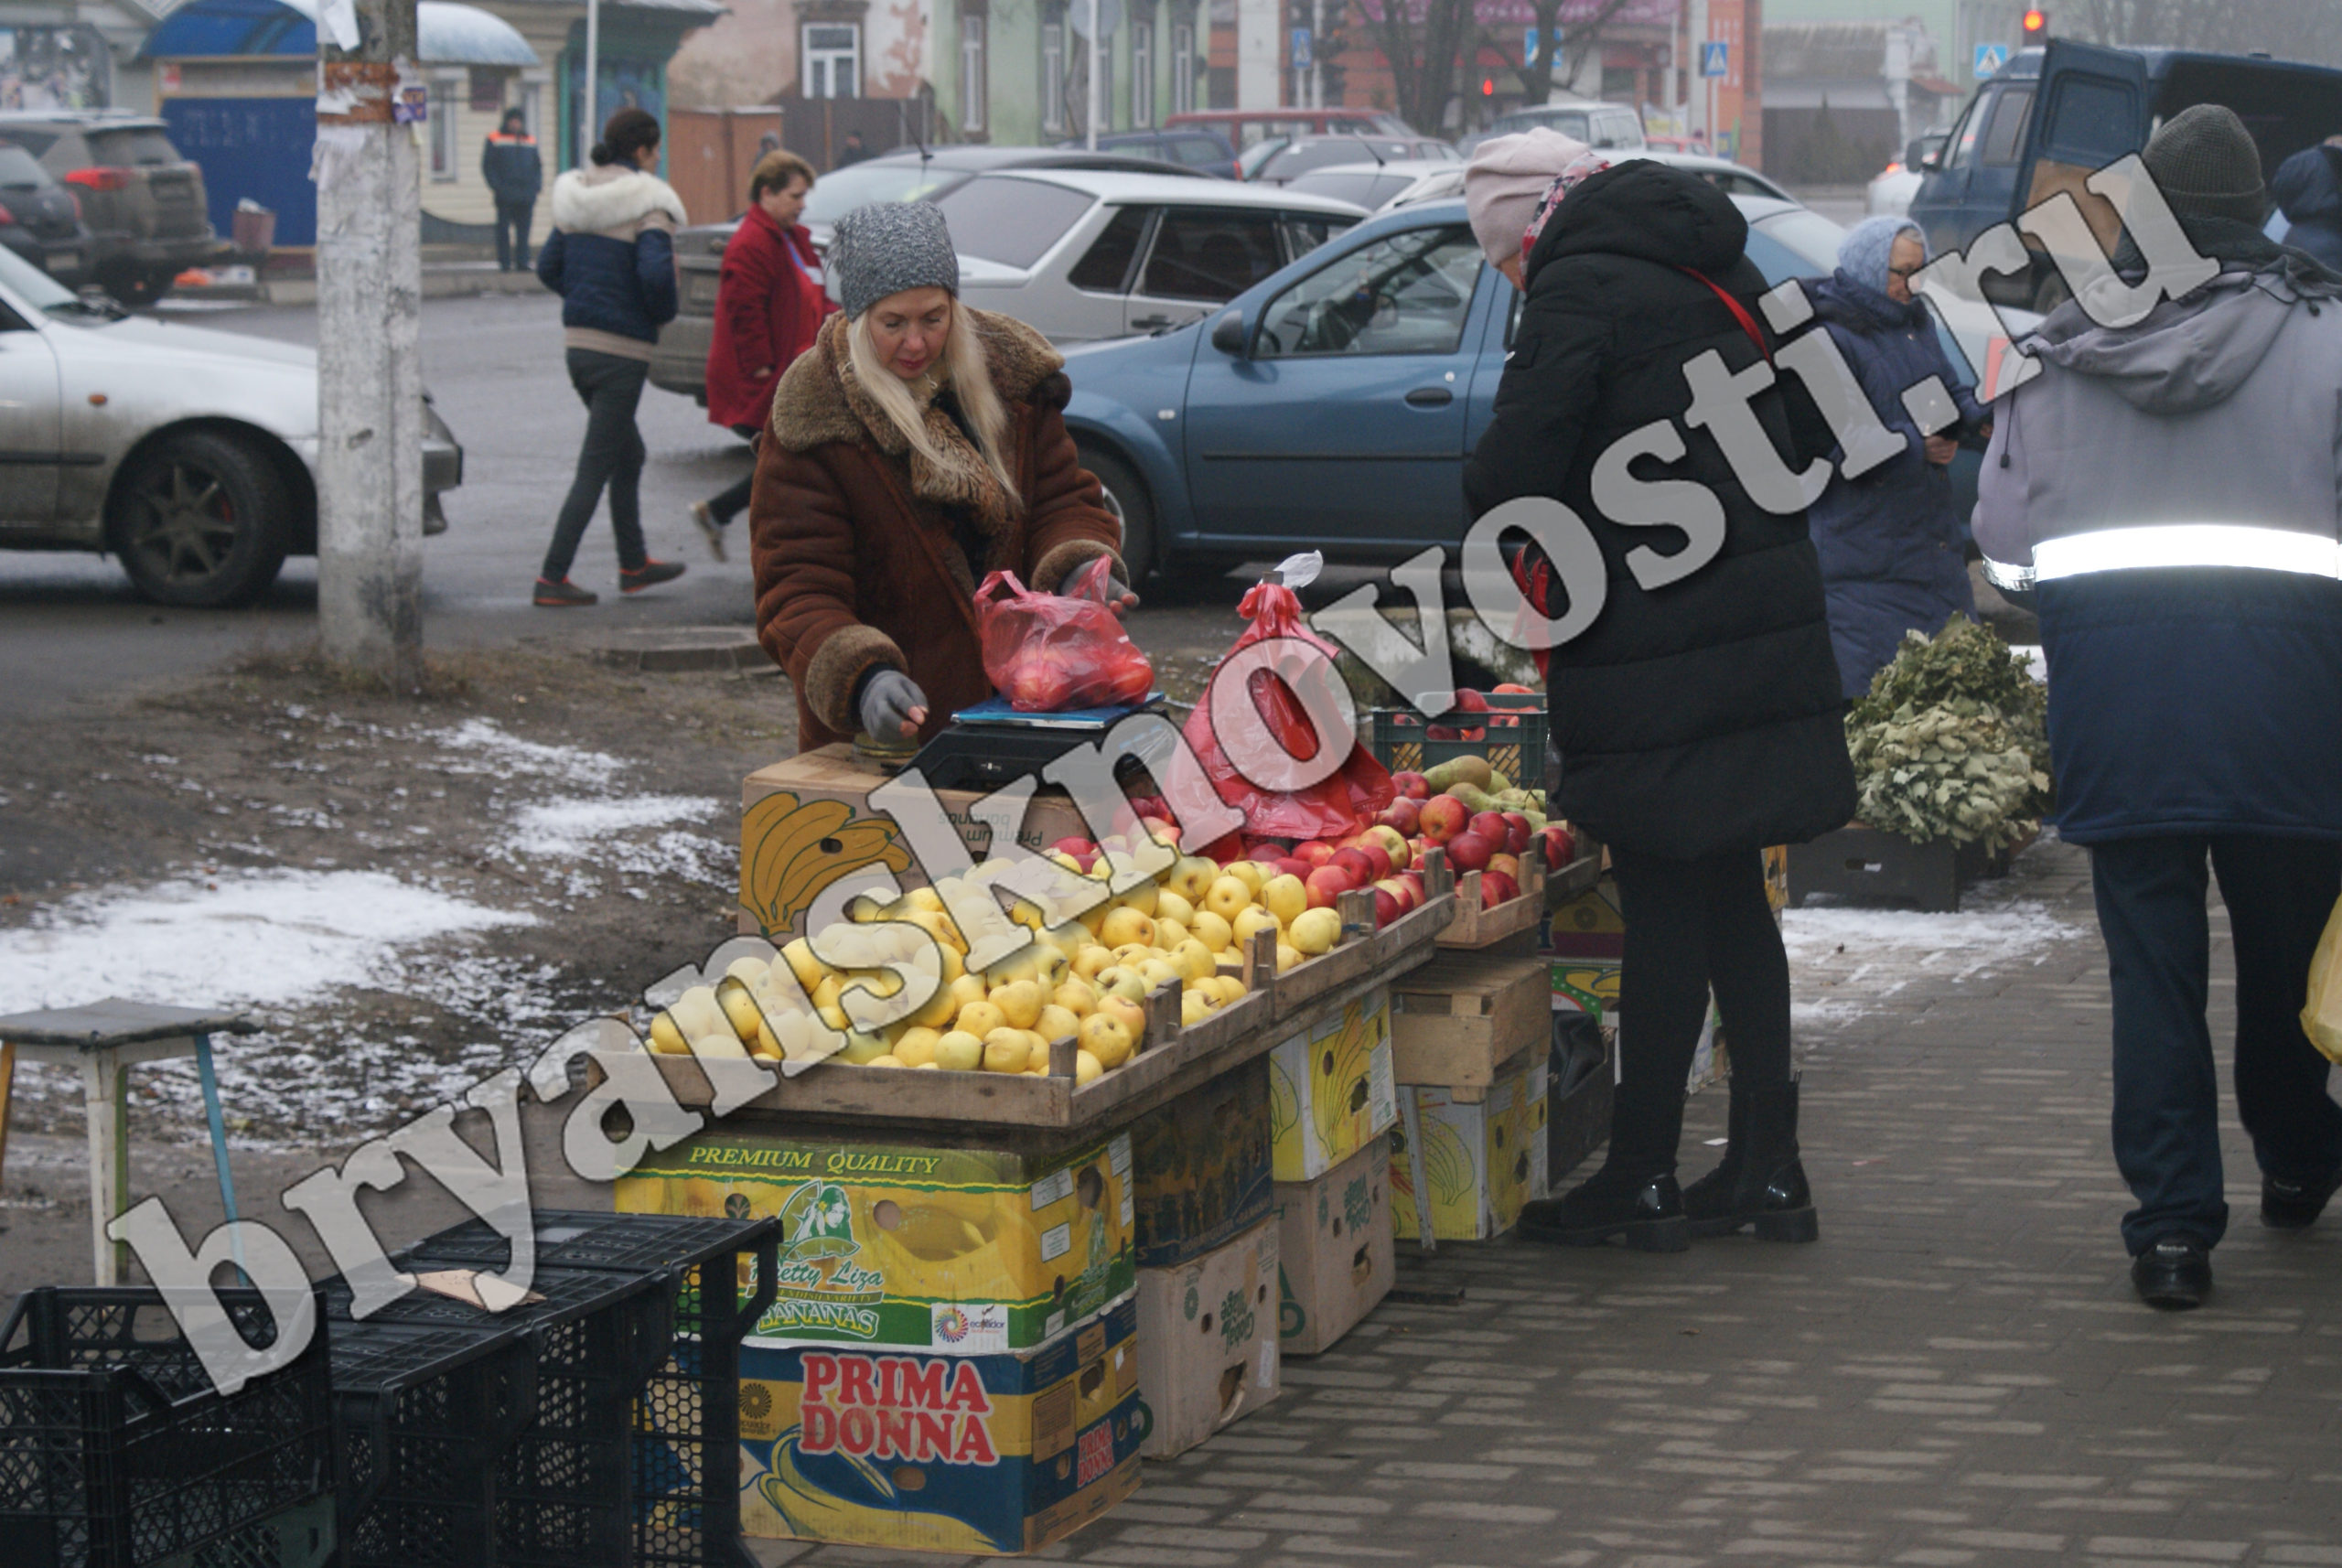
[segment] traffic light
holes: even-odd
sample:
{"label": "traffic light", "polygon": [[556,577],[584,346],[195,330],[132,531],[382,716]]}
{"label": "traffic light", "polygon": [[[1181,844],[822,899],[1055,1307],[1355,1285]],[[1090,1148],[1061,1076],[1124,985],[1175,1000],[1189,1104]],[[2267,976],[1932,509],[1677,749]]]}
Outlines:
{"label": "traffic light", "polygon": [[2026,46],[2037,45],[2047,41],[2049,19],[2047,12],[2036,7],[2025,11],[2022,19],[2023,38]]}
{"label": "traffic light", "polygon": [[1492,76],[1482,79],[1481,91],[1484,97],[1493,97],[1495,92],[1495,85]]}

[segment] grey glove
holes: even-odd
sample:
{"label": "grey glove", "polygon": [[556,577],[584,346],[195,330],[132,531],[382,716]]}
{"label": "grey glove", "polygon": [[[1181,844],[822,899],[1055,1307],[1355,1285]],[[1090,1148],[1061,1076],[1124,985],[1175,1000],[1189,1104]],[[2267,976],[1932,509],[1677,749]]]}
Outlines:
{"label": "grey glove", "polygon": [[1140,601],[1129,585],[1110,574],[1104,585],[1109,606],[1118,615],[1130,608],[1136,607]]}
{"label": "grey glove", "polygon": [[915,736],[927,714],[928,698],[916,683],[897,671],[887,669],[878,671],[865,681],[859,703],[859,714],[864,731],[876,739]]}

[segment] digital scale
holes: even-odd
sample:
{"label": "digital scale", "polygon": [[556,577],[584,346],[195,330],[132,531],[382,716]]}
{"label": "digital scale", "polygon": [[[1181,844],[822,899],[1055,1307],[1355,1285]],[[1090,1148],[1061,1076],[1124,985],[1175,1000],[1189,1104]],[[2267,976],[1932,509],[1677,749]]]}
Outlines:
{"label": "digital scale", "polygon": [[999,696],[953,714],[951,725],[912,754],[891,757],[862,736],[855,741],[856,757],[889,774],[908,767],[919,770],[931,788],[988,792],[1043,770],[1060,757],[1080,746],[1097,743],[1120,720],[1138,712],[1163,713],[1163,693],[1157,689],[1144,703],[1058,713],[1023,713],[1013,708],[1006,698]]}

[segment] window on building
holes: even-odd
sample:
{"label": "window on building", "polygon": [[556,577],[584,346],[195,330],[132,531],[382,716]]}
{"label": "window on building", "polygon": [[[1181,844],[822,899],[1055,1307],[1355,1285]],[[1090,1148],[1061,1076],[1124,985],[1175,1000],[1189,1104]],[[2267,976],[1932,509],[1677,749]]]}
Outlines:
{"label": "window on building", "polygon": [[1111,40],[1102,48],[1085,41],[1084,53],[1090,68],[1098,71],[1099,131],[1101,134],[1114,128],[1116,120],[1114,95],[1114,54]]}
{"label": "window on building", "polygon": [[1065,27],[1062,18],[1043,21],[1040,31],[1041,65],[1040,69],[1041,127],[1047,133],[1060,134],[1066,129],[1065,101]]}
{"label": "window on building", "polygon": [[442,79],[430,82],[427,118],[430,179],[438,182],[453,182],[459,178],[459,158],[457,141],[456,110],[465,95],[464,83],[458,80]]}
{"label": "window on building", "polygon": [[544,83],[537,81],[524,81],[520,87],[518,105],[523,113],[525,128],[532,138],[541,135],[541,114]]}
{"label": "window on building", "polygon": [[1196,109],[1195,81],[1195,30],[1192,23],[1174,24],[1171,35],[1172,60],[1172,112],[1176,113],[1192,113]]}
{"label": "window on building", "polygon": [[802,27],[800,53],[803,96],[811,99],[859,97],[859,25],[853,24],[821,23]]}
{"label": "window on building", "polygon": [[1152,20],[1133,23],[1131,37],[1131,122],[1133,128],[1152,128],[1156,123],[1155,105],[1154,26]]}
{"label": "window on building", "polygon": [[986,59],[986,16],[964,11],[961,16],[960,69],[961,125],[963,133],[978,135],[984,134],[988,124],[988,75]]}

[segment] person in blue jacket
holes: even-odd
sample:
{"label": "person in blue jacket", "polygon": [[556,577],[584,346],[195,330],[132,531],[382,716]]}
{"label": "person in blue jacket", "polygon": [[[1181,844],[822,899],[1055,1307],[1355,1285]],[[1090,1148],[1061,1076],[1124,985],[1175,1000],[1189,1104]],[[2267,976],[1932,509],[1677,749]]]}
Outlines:
{"label": "person in blue jacket", "polygon": [[[1899,218],[1872,218],[1853,228],[1842,241],[1835,274],[1805,286],[1817,316],[1844,357],[1880,422],[1903,442],[1903,450],[1853,479],[1839,474],[1808,512],[1809,527],[1821,564],[1832,642],[1846,698],[1861,697],[1910,629],[1937,633],[1954,613],[1974,617],[1975,607],[1948,469],[1961,437],[1981,440],[1989,431],[1989,415],[1955,375],[1942,351],[1932,316],[1910,288],[1909,279],[1928,259],[1918,225]],[[1924,436],[1902,402],[1903,392],[1936,376],[1956,400],[1962,424],[1956,428]]]}
{"label": "person in blue jacket", "polygon": [[2270,192],[2290,225],[2283,242],[2308,253],[2329,269],[2342,273],[2342,135],[2292,155],[2281,164],[2270,184]]}
{"label": "person in blue jacket", "polygon": [[639,489],[647,451],[636,424],[636,413],[661,326],[673,318],[679,306],[671,235],[686,220],[682,202],[671,188],[649,171],[657,165],[661,132],[655,117],[632,106],[612,113],[590,154],[591,167],[561,173],[552,189],[553,230],[540,252],[536,274],[546,286],[562,295],[567,372],[589,415],[574,482],[561,509],[532,598],[538,607],[591,606],[598,596],[568,581],[577,547],[607,486],[622,592],[631,595],[682,575],[683,565],[650,558],[641,527]]}
{"label": "person in blue jacket", "polygon": [[543,184],[542,160],[534,138],[527,132],[525,111],[516,107],[504,112],[500,130],[488,137],[482,151],[481,171],[494,199],[496,243],[500,271],[527,271],[533,208]]}

